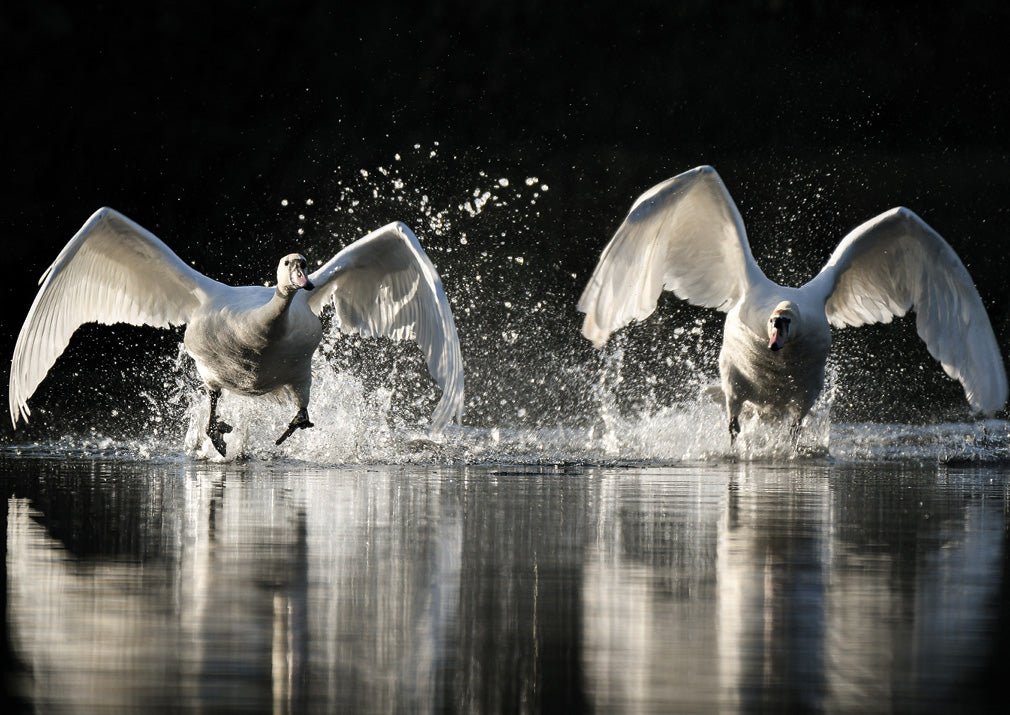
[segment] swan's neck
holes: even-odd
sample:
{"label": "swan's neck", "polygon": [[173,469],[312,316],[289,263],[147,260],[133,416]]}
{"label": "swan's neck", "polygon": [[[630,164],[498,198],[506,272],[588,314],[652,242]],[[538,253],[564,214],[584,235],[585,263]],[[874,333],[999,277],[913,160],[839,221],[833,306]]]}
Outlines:
{"label": "swan's neck", "polygon": [[266,324],[271,325],[281,321],[286,316],[295,294],[295,292],[286,293],[276,289],[271,299],[260,311],[260,316]]}

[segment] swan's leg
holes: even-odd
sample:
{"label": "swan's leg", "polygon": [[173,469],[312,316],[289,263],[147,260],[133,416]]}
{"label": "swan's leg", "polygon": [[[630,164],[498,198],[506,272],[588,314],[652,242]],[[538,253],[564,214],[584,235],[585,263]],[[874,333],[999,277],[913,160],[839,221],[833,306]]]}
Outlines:
{"label": "swan's leg", "polygon": [[737,436],[741,430],[739,423],[738,416],[732,416],[729,421],[729,430],[730,436],[731,446],[735,444],[735,440]]}
{"label": "swan's leg", "polygon": [[793,451],[797,451],[799,438],[802,430],[802,423],[812,407],[813,403],[816,398],[816,394],[810,397],[807,401],[791,410],[790,411],[791,420],[789,430],[790,445]]}
{"label": "swan's leg", "polygon": [[789,434],[790,444],[793,451],[796,451],[798,447],[798,443],[801,430],[802,417],[791,422],[789,429]]}
{"label": "swan's leg", "polygon": [[742,409],[743,401],[736,398],[734,393],[724,388],[727,396],[726,401],[726,405],[727,415],[729,419],[729,430],[731,447],[735,445],[735,441],[741,430],[739,422],[739,416]]}
{"label": "swan's leg", "polygon": [[218,421],[216,413],[217,403],[221,395],[221,391],[216,389],[208,389],[208,393],[210,401],[210,412],[208,424],[206,432],[216,450],[223,456],[226,456],[226,445],[223,435],[232,431],[232,427],[223,421]]}
{"label": "swan's leg", "polygon": [[731,448],[735,447],[735,441],[741,430],[739,419],[747,393],[746,382],[733,365],[727,358],[725,348],[720,355],[720,371],[722,391],[725,399],[725,406],[728,422]]}
{"label": "swan's leg", "polygon": [[314,425],[309,419],[307,411],[307,407],[301,407],[285,431],[276,441],[275,445],[280,445],[297,429],[304,429],[313,427]]}

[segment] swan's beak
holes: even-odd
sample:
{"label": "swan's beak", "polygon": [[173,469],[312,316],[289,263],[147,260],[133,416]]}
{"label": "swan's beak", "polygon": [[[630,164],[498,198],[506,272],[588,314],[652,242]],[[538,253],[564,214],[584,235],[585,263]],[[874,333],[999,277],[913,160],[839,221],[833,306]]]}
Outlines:
{"label": "swan's beak", "polygon": [[786,318],[780,317],[773,317],[769,338],[769,342],[768,346],[771,351],[778,351],[783,347],[786,341],[788,334],[790,321]]}
{"label": "swan's beak", "polygon": [[312,291],[315,287],[305,274],[299,267],[295,267],[291,272],[292,283],[300,288]]}

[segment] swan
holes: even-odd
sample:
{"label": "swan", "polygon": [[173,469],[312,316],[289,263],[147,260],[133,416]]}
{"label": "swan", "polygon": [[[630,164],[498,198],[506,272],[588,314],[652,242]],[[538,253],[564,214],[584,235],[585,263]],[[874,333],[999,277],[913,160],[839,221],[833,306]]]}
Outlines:
{"label": "swan", "polygon": [[27,402],[69,342],[76,328],[88,322],[146,325],[165,328],[185,324],[184,342],[209,395],[210,414],[206,432],[216,450],[225,457],[227,447],[224,437],[233,427],[217,419],[217,405],[223,391],[253,396],[272,394],[293,399],[298,412],[275,443],[282,444],[295,430],[313,427],[308,415],[312,356],[323,335],[319,316],[327,306],[333,306],[335,323],[343,332],[397,339],[414,338],[422,350],[430,373],[443,392],[431,418],[432,431],[441,430],[451,419],[461,420],[464,395],[464,376],[456,326],[439,276],[410,228],[397,221],[350,244],[309,275],[306,258],[297,252],[284,256],[277,266],[276,287],[226,285],[203,275],[185,263],[159,238],[119,212],[105,206],[94,213],[68,243],[39,281],[41,285],[19,334],[12,359],[9,387],[10,417],[15,428],[31,414]]}
{"label": "swan", "polygon": [[783,287],[766,278],[753,258],[740,213],[715,169],[702,165],[656,185],[639,197],[603,252],[576,308],[585,315],[581,333],[599,349],[618,328],[651,315],[664,288],[696,306],[715,308],[726,313],[719,368],[731,444],[740,432],[739,417],[746,402],[763,415],[788,420],[794,446],[801,424],[823,387],[832,328],[887,322],[915,310],[918,334],[949,376],[960,381],[971,408],[990,415],[1003,407],[1007,397],[1007,378],[990,321],[966,268],[947,242],[911,210],[900,206],[863,223],[844,237],[820,272],[801,288]]}

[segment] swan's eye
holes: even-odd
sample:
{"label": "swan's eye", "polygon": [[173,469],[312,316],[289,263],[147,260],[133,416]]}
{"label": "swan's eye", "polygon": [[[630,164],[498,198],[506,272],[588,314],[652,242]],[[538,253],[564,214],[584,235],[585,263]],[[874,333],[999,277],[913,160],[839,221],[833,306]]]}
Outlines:
{"label": "swan's eye", "polygon": [[285,259],[283,263],[283,265],[288,266],[289,264],[289,260],[287,259]]}

